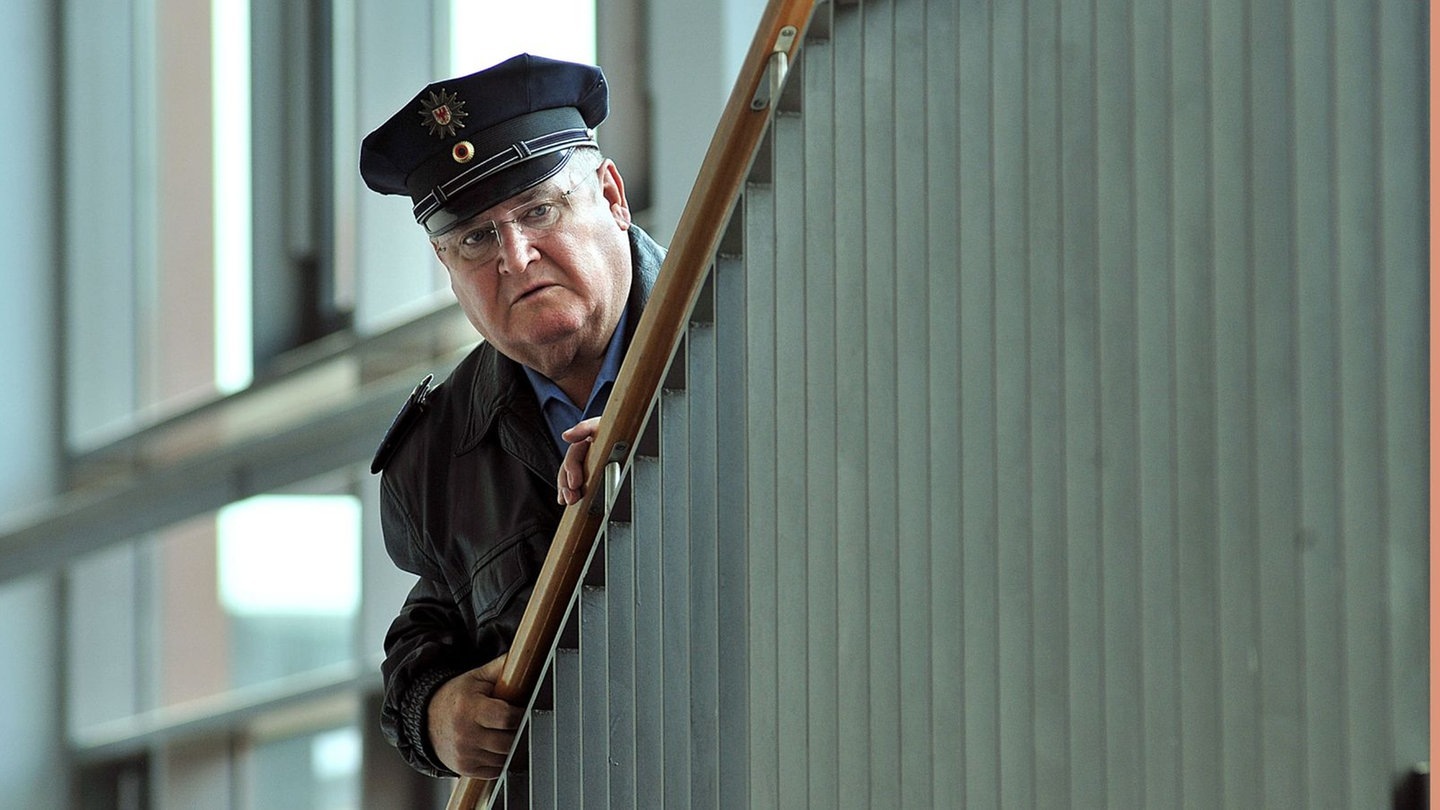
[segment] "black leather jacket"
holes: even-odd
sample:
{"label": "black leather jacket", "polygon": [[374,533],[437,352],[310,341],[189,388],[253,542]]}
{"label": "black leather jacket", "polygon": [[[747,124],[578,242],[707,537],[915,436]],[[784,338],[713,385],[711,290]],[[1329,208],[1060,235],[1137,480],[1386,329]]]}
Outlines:
{"label": "black leather jacket", "polygon": [[[381,522],[388,554],[399,568],[420,576],[385,638],[383,733],[413,767],[429,775],[453,775],[436,757],[429,744],[426,724],[427,704],[440,685],[508,650],[563,509],[555,501],[555,478],[561,460],[521,366],[483,342],[460,363],[445,382],[430,390],[413,421],[395,426],[382,447]],[[629,230],[633,272],[628,322],[632,331],[653,286],[665,250],[634,226]]]}

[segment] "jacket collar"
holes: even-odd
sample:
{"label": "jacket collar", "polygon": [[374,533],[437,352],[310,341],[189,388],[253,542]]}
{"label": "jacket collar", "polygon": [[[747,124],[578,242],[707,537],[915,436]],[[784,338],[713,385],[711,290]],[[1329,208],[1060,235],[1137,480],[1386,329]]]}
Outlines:
{"label": "jacket collar", "polygon": [[560,460],[543,426],[544,422],[532,390],[525,384],[521,365],[497,352],[490,344],[482,344],[477,353],[479,359],[470,382],[469,413],[465,421],[466,429],[455,451],[457,456],[470,452],[493,432],[497,433],[503,448],[542,476],[553,477]]}

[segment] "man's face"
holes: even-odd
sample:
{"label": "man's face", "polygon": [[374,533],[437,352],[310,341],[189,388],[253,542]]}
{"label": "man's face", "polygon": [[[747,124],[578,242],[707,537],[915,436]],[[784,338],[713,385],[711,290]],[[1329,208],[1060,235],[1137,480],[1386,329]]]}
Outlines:
{"label": "man's face", "polygon": [[[502,353],[561,383],[573,367],[599,361],[625,306],[631,283],[630,250],[626,234],[631,222],[622,179],[613,163],[607,159],[595,172],[569,166],[553,178],[482,212],[435,241],[435,248],[450,277],[452,291],[474,327]],[[543,220],[548,209],[542,207],[547,200],[559,200],[557,221],[547,229],[529,228],[526,224]],[[473,249],[487,237],[499,237],[498,252]],[[493,257],[475,258],[476,253],[494,252]],[[493,221],[494,232],[482,229]]]}

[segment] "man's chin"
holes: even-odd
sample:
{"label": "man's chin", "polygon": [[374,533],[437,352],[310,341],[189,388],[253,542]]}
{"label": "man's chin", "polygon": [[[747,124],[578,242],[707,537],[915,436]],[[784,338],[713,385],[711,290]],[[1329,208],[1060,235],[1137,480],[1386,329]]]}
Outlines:
{"label": "man's chin", "polygon": [[544,352],[549,352],[580,339],[583,320],[566,317],[549,317],[527,325],[522,334],[521,341],[524,345],[533,346]]}
{"label": "man's chin", "polygon": [[550,325],[545,328],[528,329],[514,346],[515,352],[503,352],[522,363],[553,378],[555,370],[563,369],[573,361],[578,351],[581,340],[580,329],[574,325]]}

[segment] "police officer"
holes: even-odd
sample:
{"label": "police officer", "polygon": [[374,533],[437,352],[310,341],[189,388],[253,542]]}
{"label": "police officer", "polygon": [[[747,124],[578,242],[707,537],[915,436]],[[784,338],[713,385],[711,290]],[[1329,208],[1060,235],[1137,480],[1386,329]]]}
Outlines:
{"label": "police officer", "polygon": [[381,515],[386,547],[395,565],[419,577],[385,639],[383,727],[388,738],[413,767],[429,775],[498,776],[520,720],[520,710],[490,696],[563,508],[579,496],[570,484],[578,481],[579,462],[613,385],[620,361],[663,258],[663,250],[632,223],[621,172],[596,148],[595,129],[608,113],[607,89],[601,70],[591,66],[521,55],[478,73],[429,85],[363,141],[360,170],[371,190],[411,197],[415,216],[449,275],[452,292],[483,340],[441,384],[418,386],[383,441],[371,470],[381,472]]}

